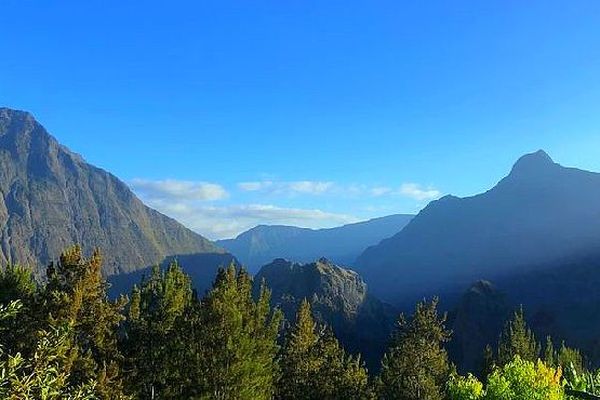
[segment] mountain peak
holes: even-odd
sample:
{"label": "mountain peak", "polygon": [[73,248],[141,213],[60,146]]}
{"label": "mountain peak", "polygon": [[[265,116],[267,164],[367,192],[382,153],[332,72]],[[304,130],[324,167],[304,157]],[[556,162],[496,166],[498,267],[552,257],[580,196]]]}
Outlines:
{"label": "mountain peak", "polygon": [[539,151],[522,156],[513,166],[511,174],[527,174],[540,171],[545,170],[549,167],[555,165],[555,163],[552,159],[546,152],[542,150],[537,150]]}

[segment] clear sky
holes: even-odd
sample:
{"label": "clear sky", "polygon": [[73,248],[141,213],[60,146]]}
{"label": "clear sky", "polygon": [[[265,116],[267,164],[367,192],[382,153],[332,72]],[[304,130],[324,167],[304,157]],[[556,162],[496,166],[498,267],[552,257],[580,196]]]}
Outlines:
{"label": "clear sky", "polygon": [[259,223],[283,223],[314,227],[330,226],[391,213],[417,212],[430,200],[444,194],[471,195],[487,189],[507,173],[518,156],[542,148],[562,164],[600,171],[600,1],[348,1],[143,1],[50,1],[2,0],[0,6],[0,105],[31,111],[63,144],[126,181],[146,202],[211,238],[228,237]]}

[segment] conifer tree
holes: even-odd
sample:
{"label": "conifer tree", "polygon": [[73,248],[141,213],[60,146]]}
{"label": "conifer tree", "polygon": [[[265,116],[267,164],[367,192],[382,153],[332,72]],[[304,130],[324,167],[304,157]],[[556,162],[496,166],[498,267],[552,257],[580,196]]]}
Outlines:
{"label": "conifer tree", "polygon": [[492,346],[488,344],[484,349],[481,364],[480,370],[478,374],[479,377],[484,383],[487,378],[493,371],[496,363],[494,353]]}
{"label": "conifer tree", "polygon": [[202,302],[201,309],[202,330],[200,334],[199,342],[203,350],[198,369],[199,392],[196,397],[215,399],[269,399],[273,397],[278,371],[276,361],[276,355],[278,350],[277,339],[282,317],[279,311],[271,311],[270,302],[270,293],[263,284],[257,302],[252,298],[252,279],[242,268],[239,272],[233,264],[226,269],[220,271],[211,291]]}
{"label": "conifer tree", "polygon": [[407,320],[402,314],[399,318],[396,330],[393,335],[390,348],[383,358],[381,371],[378,381],[378,390],[380,398],[388,400],[398,399],[407,400],[440,400],[444,398],[444,389],[451,370],[446,351],[443,346],[449,339],[451,334],[445,327],[446,316],[438,316],[437,307],[438,299],[434,298],[431,302],[419,302],[411,319]]}
{"label": "conifer tree", "polygon": [[42,308],[47,316],[48,323],[52,326],[69,325],[73,331],[73,347],[76,351],[69,374],[70,384],[74,386],[81,385],[91,380],[97,381],[96,389],[102,398],[113,399],[122,397],[122,378],[120,374],[120,365],[122,358],[117,346],[117,330],[122,319],[123,301],[113,302],[107,298],[107,283],[101,274],[102,259],[99,251],[95,250],[89,259],[84,258],[80,246],[73,246],[61,254],[59,263],[49,265],[47,272],[48,282],[42,294]]}
{"label": "conifer tree", "polygon": [[568,369],[577,374],[580,375],[584,373],[586,369],[585,369],[583,357],[580,351],[573,348],[567,347],[563,341],[560,348],[557,353],[556,360],[557,365],[561,367],[564,371]]}
{"label": "conifer tree", "polygon": [[514,314],[512,319],[507,322],[501,335],[498,344],[497,365],[503,366],[512,361],[517,354],[522,360],[527,361],[536,362],[540,355],[540,344],[536,341],[535,336],[531,330],[527,326],[524,315],[523,309],[521,306]]}
{"label": "conifer tree", "polygon": [[318,327],[313,318],[309,301],[305,299],[300,305],[294,326],[289,329],[280,358],[281,376],[278,387],[277,399],[286,400],[349,399],[368,399],[372,397],[368,382],[368,375],[360,358],[347,355],[329,328]]}
{"label": "conifer tree", "polygon": [[194,296],[190,279],[175,261],[164,272],[157,266],[153,268],[150,277],[142,280],[140,287],[134,287],[128,309],[124,338],[122,345],[128,371],[128,389],[139,398],[181,398],[188,384],[185,374],[189,367],[186,363],[189,350],[185,342],[184,335],[190,328],[186,321],[194,302]]}
{"label": "conifer tree", "polygon": [[556,351],[553,344],[552,339],[550,335],[549,334],[546,338],[546,343],[544,348],[544,352],[543,359],[546,365],[550,366],[551,367],[555,367],[556,365]]}

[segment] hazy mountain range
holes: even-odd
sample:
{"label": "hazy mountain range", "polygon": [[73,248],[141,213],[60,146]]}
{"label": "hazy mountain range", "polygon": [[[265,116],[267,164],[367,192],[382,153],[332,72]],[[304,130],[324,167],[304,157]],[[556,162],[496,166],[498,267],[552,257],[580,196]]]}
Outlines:
{"label": "hazy mountain range", "polygon": [[[218,267],[234,261],[234,255],[254,272],[259,271],[255,279],[266,281],[273,291],[273,303],[279,305],[290,320],[303,297],[311,300],[319,321],[330,324],[350,351],[361,351],[369,361],[377,360],[384,347],[397,309],[406,311],[422,298],[441,294],[443,307],[449,311],[455,336],[450,349],[459,366],[475,368],[485,344],[494,342],[507,314],[522,303],[535,331],[541,336],[548,334],[584,350],[595,361],[600,360],[600,319],[596,318],[600,303],[600,187],[600,174],[561,166],[541,151],[520,158],[507,176],[488,192],[466,198],[447,196],[431,203],[416,216],[395,215],[330,229],[315,230],[285,226],[258,226],[232,239],[213,243],[142,203],[120,179],[88,163],[56,141],[29,113],[0,107],[0,263],[26,263],[36,267],[38,273],[67,246],[80,242],[88,252],[95,246],[104,251],[105,275],[110,276],[113,295],[127,291],[152,265],[178,259],[201,293],[208,288]],[[350,266],[354,271],[339,266]]]}
{"label": "hazy mountain range", "polygon": [[325,257],[340,265],[353,265],[357,257],[368,247],[376,244],[400,231],[414,216],[401,214],[388,216],[334,228],[316,230],[291,226],[275,226],[261,225],[251,229],[239,235],[234,239],[216,241],[216,243],[235,255],[238,260],[252,271],[256,271],[262,266],[276,258],[284,258],[303,263],[311,262],[321,257]]}
{"label": "hazy mountain range", "polygon": [[512,274],[543,269],[548,265],[573,256],[597,252],[600,248],[600,174],[562,166],[553,162],[545,152],[539,151],[523,157],[515,164],[511,172],[492,189],[482,194],[466,198],[447,196],[431,203],[423,210],[399,233],[366,250],[357,260],[357,270],[362,274],[373,293],[391,302],[411,301],[431,293],[439,293],[450,287],[466,287],[477,279],[495,280]]}

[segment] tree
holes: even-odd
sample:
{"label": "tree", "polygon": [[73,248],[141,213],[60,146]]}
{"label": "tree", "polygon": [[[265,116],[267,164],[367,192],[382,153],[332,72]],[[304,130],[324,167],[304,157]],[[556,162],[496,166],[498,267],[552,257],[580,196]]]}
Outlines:
{"label": "tree", "polygon": [[465,377],[461,376],[452,376],[448,383],[447,393],[450,400],[476,400],[481,398],[483,394],[483,384],[473,376],[469,374]]}
{"label": "tree", "polygon": [[478,375],[480,379],[485,380],[493,371],[495,367],[496,363],[492,346],[488,344],[484,349],[480,370]]}
{"label": "tree", "polygon": [[201,304],[200,316],[202,329],[197,342],[202,351],[196,367],[199,393],[191,393],[189,397],[196,396],[214,399],[269,399],[273,397],[278,372],[276,357],[278,351],[277,340],[282,318],[280,311],[271,311],[269,290],[263,285],[256,301],[252,297],[252,280],[246,270],[238,270],[233,264],[219,272],[213,287]]}
{"label": "tree", "polygon": [[139,398],[181,398],[189,382],[186,376],[187,364],[192,346],[186,342],[185,334],[192,328],[188,323],[192,307],[197,303],[192,288],[191,279],[183,271],[177,262],[173,262],[164,272],[158,266],[154,267],[148,279],[143,278],[139,287],[134,287],[128,309],[124,337],[121,345],[126,358],[126,365],[129,372],[128,389]]}
{"label": "tree", "polygon": [[518,355],[522,360],[536,362],[540,355],[540,346],[531,330],[527,326],[524,315],[523,309],[521,306],[514,314],[512,320],[507,321],[498,343],[498,349],[497,362],[498,366],[503,366],[512,361]]}
{"label": "tree", "polygon": [[[97,399],[96,382],[92,380],[76,386],[69,383],[69,365],[72,361],[72,351],[71,346],[73,341],[72,328],[67,325],[47,331],[39,331],[35,343],[35,350],[32,356],[28,358],[24,358],[21,353],[9,354],[5,352],[4,348],[0,347],[0,399],[30,399],[53,400],[67,399],[80,400]],[[20,301],[10,302],[7,306],[0,306],[0,323],[14,318],[23,310]],[[3,327],[0,332],[4,333]]]}
{"label": "tree", "polygon": [[32,270],[28,268],[16,265],[9,265],[2,269],[0,267],[0,304],[7,305],[14,301],[18,301],[21,311],[12,318],[4,320],[5,329],[3,333],[0,337],[0,344],[8,353],[20,353],[27,357],[31,356],[35,350],[36,334],[40,327],[40,317],[37,312],[39,308],[36,303],[37,297],[37,285],[33,277]]}
{"label": "tree", "polygon": [[560,400],[564,398],[564,392],[561,377],[561,370],[546,366],[540,359],[534,362],[521,359],[517,354],[514,359],[500,368],[493,372],[488,381],[484,398],[486,400],[502,400],[517,399],[540,400]]}
{"label": "tree", "polygon": [[432,400],[443,399],[445,386],[451,370],[446,351],[442,345],[449,340],[451,333],[445,327],[446,316],[438,316],[437,307],[438,299],[434,298],[431,302],[419,302],[411,319],[407,320],[402,314],[399,318],[396,330],[393,335],[390,348],[383,358],[381,371],[378,381],[379,396],[387,400],[395,399],[410,400]]}
{"label": "tree", "polygon": [[546,365],[554,367],[556,366],[556,351],[553,344],[551,336],[548,335],[546,338],[546,343],[544,348],[544,352],[543,359]]}
{"label": "tree", "polygon": [[319,336],[316,331],[316,324],[312,316],[310,304],[305,298],[301,304],[297,313],[295,325],[288,331],[280,360],[281,371],[282,375],[279,384],[278,397],[281,399],[295,399],[301,396],[306,399],[317,398],[318,390],[313,384],[313,380],[318,374],[320,367],[318,358],[314,357],[315,353],[313,350],[319,340]]}
{"label": "tree", "polygon": [[561,400],[565,398],[561,372],[561,368],[555,369],[546,365],[540,359],[535,362],[523,360],[517,355],[513,360],[500,368],[496,368],[489,377],[485,390],[482,390],[483,385],[475,378],[471,376],[463,377],[453,377],[448,383],[448,395],[450,400],[515,400],[519,399],[528,400]]}
{"label": "tree", "polygon": [[320,327],[315,323],[311,310],[310,304],[305,298],[299,308],[297,314],[295,324],[288,330],[280,358],[281,374],[276,398],[284,400],[301,399],[305,400],[320,399],[367,399],[372,397],[368,382],[368,374],[360,358],[348,355],[341,346],[331,330],[325,327]]}
{"label": "tree", "polygon": [[578,374],[584,374],[586,371],[584,364],[583,358],[579,350],[572,348],[566,346],[563,341],[556,357],[556,361],[557,365],[561,367],[563,371],[568,369],[572,370]]}
{"label": "tree", "polygon": [[58,264],[51,264],[47,270],[48,282],[41,295],[41,308],[46,316],[49,326],[69,325],[73,332],[73,341],[72,345],[76,352],[69,375],[69,383],[73,386],[82,385],[91,380],[97,381],[96,389],[102,398],[113,399],[122,397],[122,379],[120,375],[120,367],[122,356],[117,347],[117,330],[122,320],[123,301],[111,302],[107,296],[107,283],[101,274],[102,259],[99,251],[95,250],[89,259],[84,258],[80,246],[73,246],[62,253]]}

